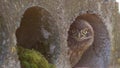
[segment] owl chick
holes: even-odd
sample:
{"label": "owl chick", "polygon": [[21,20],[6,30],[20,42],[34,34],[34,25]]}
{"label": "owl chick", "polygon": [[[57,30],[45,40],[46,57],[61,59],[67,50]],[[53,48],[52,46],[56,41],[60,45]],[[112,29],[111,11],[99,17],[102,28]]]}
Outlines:
{"label": "owl chick", "polygon": [[90,45],[92,45],[94,38],[94,32],[92,27],[87,21],[83,20],[76,20],[70,27],[70,29],[68,33],[69,34],[68,37],[68,41],[69,51],[68,55],[70,56],[70,62],[72,66],[72,67],[79,62],[80,59],[83,53],[88,49]]}

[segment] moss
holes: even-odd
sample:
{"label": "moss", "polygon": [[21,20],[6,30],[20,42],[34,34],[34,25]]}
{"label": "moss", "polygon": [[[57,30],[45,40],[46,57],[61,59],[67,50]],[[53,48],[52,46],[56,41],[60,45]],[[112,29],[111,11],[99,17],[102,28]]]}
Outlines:
{"label": "moss", "polygon": [[24,47],[18,46],[18,52],[19,58],[21,62],[21,67],[24,68],[54,68],[56,67],[52,64],[48,63],[48,62],[41,53],[37,51],[32,49],[33,50],[22,48]]}

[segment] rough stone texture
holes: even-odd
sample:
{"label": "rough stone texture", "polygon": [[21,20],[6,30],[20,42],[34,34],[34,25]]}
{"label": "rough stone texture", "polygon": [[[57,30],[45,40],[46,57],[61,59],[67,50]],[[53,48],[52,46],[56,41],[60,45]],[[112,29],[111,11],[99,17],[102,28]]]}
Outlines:
{"label": "rough stone texture", "polygon": [[120,35],[120,30],[119,32],[120,26],[120,18],[119,20],[120,16],[120,13],[118,11],[118,3],[116,3],[116,8],[114,9],[116,9],[114,14],[113,12],[113,18],[114,24],[113,35],[114,33],[113,40],[114,38],[112,49],[111,47],[112,51],[112,59],[111,57],[112,61],[111,64],[112,68],[116,68],[120,67],[118,64],[118,60],[117,60],[119,57],[119,52],[120,48],[119,50],[120,41],[119,43]]}
{"label": "rough stone texture", "polygon": [[[53,1],[49,0],[0,0],[0,40],[0,68],[20,68],[20,63],[18,59],[17,52],[14,48],[16,47],[16,43],[17,43],[15,34],[18,27],[20,26],[21,20],[23,16],[25,11],[29,8],[35,6],[37,6],[44,9],[49,12],[49,13],[55,21],[51,24],[56,24],[57,28],[58,28],[56,32],[57,32],[58,36],[56,42],[57,42],[56,46],[59,46],[58,51],[59,56],[58,56],[56,60],[54,58],[54,64],[55,64],[57,68],[71,68],[71,65],[69,59],[68,52],[69,48],[67,42],[68,37],[68,33],[70,26],[77,17],[85,14],[92,14],[98,17],[102,23],[103,23],[102,25],[106,28],[105,30],[108,32],[107,37],[108,42],[102,41],[105,45],[102,44],[100,48],[98,45],[94,45],[96,46],[95,48],[97,55],[98,53],[98,58],[95,54],[91,55],[90,59],[85,60],[83,59],[82,61],[86,61],[85,64],[88,61],[93,63],[90,63],[86,65],[83,63],[79,64],[82,66],[86,66],[94,68],[107,68],[109,63],[110,51],[109,52],[110,46],[111,45],[115,44],[113,42],[114,33],[112,33],[113,27],[115,22],[115,15],[117,15],[117,2],[116,4],[115,0],[51,0]],[[96,22],[93,20],[89,20],[92,18],[89,18],[85,19],[83,15],[83,20],[84,19],[88,21],[91,22]],[[92,53],[90,49],[87,50],[85,54],[88,54],[89,57],[89,52]],[[105,36],[101,39],[106,38],[106,34]],[[97,59],[97,60],[92,58],[96,57]],[[101,53],[102,55],[104,57],[101,57]],[[103,50],[104,51],[99,51],[99,50]],[[104,30],[104,27],[103,29],[100,31]],[[102,28],[101,26],[99,29]],[[82,17],[80,18],[81,20],[82,18]],[[99,40],[98,42],[100,43]],[[56,29],[55,27],[54,29]],[[96,35],[98,35],[97,33]],[[55,56],[57,56],[56,54]],[[84,58],[84,54],[83,57]],[[97,32],[97,29],[96,30]],[[97,64],[94,64],[95,63]]]}

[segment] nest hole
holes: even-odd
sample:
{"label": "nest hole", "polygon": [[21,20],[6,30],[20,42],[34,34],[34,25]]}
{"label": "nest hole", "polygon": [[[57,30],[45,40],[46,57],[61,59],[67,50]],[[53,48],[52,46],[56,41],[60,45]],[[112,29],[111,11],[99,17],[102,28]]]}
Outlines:
{"label": "nest hole", "polygon": [[[70,56],[70,61],[73,68],[82,67],[91,67],[95,68],[99,67],[104,68],[104,67],[100,67],[102,66],[106,66],[105,67],[106,68],[107,65],[109,60],[110,50],[110,41],[108,31],[106,27],[99,17],[94,14],[85,14],[78,16],[73,23],[72,23],[68,32],[68,47],[70,48],[69,52]],[[85,40],[79,39],[81,38],[84,36],[85,38],[92,37],[89,39],[85,39],[83,38]],[[88,32],[84,31],[86,27],[88,28]],[[79,37],[80,32],[81,34]],[[82,31],[84,32],[81,32]],[[85,33],[85,36],[84,35]],[[102,64],[103,63],[105,64]]]}
{"label": "nest hole", "polygon": [[[40,7],[34,6],[35,7],[31,7],[29,8],[25,11],[21,20],[20,27],[16,30],[17,46],[18,46],[28,49],[32,50],[33,49],[39,52],[46,58],[49,63],[53,63],[53,62],[52,58],[54,54],[54,50],[57,46],[56,45],[56,41],[57,43],[56,39],[58,37],[57,26],[56,24],[55,26],[55,21],[48,11]],[[53,47],[55,48],[52,48]]]}

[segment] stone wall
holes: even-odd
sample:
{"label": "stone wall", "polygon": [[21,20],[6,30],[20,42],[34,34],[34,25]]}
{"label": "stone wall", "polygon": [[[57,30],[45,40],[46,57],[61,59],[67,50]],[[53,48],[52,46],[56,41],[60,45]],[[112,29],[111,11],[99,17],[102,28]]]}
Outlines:
{"label": "stone wall", "polygon": [[[96,67],[96,65],[91,65],[97,62],[95,61],[100,61],[97,66],[98,66],[97,68],[101,68],[106,68],[109,62],[107,58],[109,58],[110,52],[110,47],[111,43],[113,46],[113,39],[114,33],[112,33],[114,22],[115,24],[115,16],[117,13],[117,4],[115,1],[111,0],[51,0],[53,1],[49,0],[0,0],[0,39],[0,50],[0,68],[20,68],[20,63],[18,59],[17,52],[15,48],[17,43],[16,35],[15,34],[18,27],[20,26],[21,20],[26,10],[29,8],[37,6],[45,10],[51,15],[53,20],[55,21],[50,24],[55,24],[57,27],[56,33],[58,37],[56,38],[56,42],[58,42],[54,45],[58,47],[56,48],[55,46],[55,51],[58,50],[57,54],[55,53],[57,57],[57,60],[53,59],[54,61],[53,63],[55,64],[57,68],[71,68],[71,64],[70,64],[68,52],[69,50],[67,39],[68,39],[68,32],[71,24],[75,21],[78,16],[81,16],[85,14],[94,15],[98,17],[100,21],[102,21],[103,24],[108,32],[108,38],[109,38],[107,43],[104,41],[102,41],[105,45],[101,45],[101,47],[97,46],[99,48],[94,48],[97,50],[103,49],[103,51],[97,51],[98,54],[102,54],[105,56],[103,57],[99,57],[98,56],[98,60],[93,60],[92,61],[93,57],[90,58],[93,63],[86,65],[82,64],[85,66],[88,66],[94,68],[96,68]],[[94,23],[94,17],[93,20],[91,22],[93,21]],[[87,53],[89,53],[89,48],[88,51]],[[88,60],[84,60],[82,61],[87,61]],[[95,55],[94,53],[95,57],[97,57],[96,55]],[[104,59],[107,61],[103,61]],[[85,20],[87,20],[86,17]],[[92,18],[87,18],[90,19]],[[56,29],[56,28],[52,28],[55,29]],[[105,48],[103,47],[105,46]],[[86,63],[88,62],[84,62]],[[102,59],[102,62],[101,60]]]}

